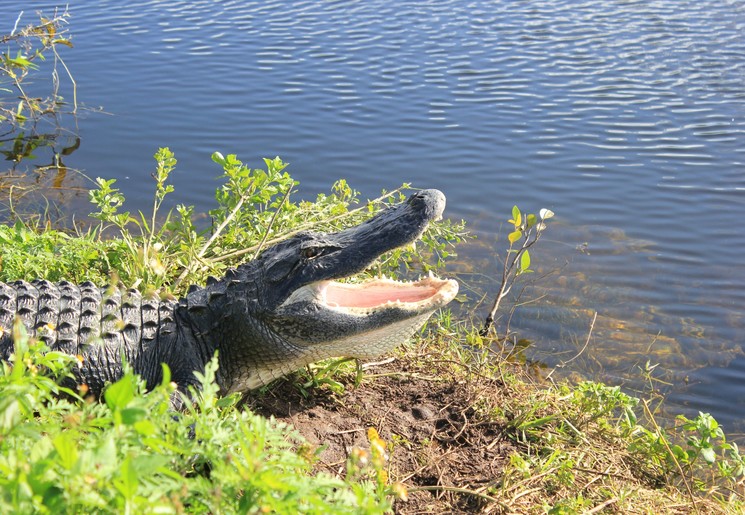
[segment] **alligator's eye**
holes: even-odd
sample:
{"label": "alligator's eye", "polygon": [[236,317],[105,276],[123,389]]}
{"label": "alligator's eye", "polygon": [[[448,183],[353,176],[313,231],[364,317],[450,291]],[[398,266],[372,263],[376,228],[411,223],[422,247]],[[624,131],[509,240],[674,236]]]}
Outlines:
{"label": "alligator's eye", "polygon": [[321,252],[320,248],[314,247],[309,247],[302,250],[302,254],[304,258],[308,259],[312,259],[320,255],[322,253]]}

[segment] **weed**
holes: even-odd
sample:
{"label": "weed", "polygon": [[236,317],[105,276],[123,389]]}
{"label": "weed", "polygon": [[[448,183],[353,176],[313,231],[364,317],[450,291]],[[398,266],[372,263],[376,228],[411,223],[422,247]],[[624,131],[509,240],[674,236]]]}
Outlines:
{"label": "weed", "polygon": [[[512,218],[507,222],[513,225],[513,230],[507,236],[509,244],[502,268],[500,286],[480,334],[485,337],[493,325],[495,316],[503,299],[508,295],[517,277],[524,274],[533,272],[530,268],[531,258],[529,248],[536,244],[547,227],[546,221],[555,215],[550,209],[541,209],[538,216],[528,213],[524,213],[516,206],[512,207]],[[520,242],[519,246],[514,246]]]}
{"label": "weed", "polygon": [[[66,10],[62,13],[56,12],[50,19],[39,13],[39,22],[18,28],[23,13],[19,14],[12,33],[0,37],[0,45],[7,45],[4,52],[0,52],[0,93],[14,93],[14,100],[0,100],[0,124],[8,124],[13,129],[37,122],[40,118],[50,115],[55,116],[64,100],[59,96],[59,82],[56,67],[57,62],[67,71],[67,67],[56,50],[59,45],[73,46],[66,35],[65,25],[69,15]],[[50,52],[54,56],[55,65],[53,90],[47,98],[41,98],[27,94],[24,82],[29,73],[38,69],[37,61],[44,61]],[[25,141],[21,133],[15,141],[14,149],[22,151],[13,156],[6,155],[16,161],[29,156],[33,149],[26,145],[18,146],[19,142]],[[42,142],[33,139],[28,141],[31,147]],[[73,97],[73,113],[77,107],[77,100]],[[75,88],[75,82],[68,70],[68,77]],[[15,45],[14,52],[11,48],[11,43]]]}

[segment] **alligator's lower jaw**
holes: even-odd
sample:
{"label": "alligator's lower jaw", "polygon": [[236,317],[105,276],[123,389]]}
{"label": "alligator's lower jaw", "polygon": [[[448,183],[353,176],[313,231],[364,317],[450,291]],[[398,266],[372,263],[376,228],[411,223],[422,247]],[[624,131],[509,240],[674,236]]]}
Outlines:
{"label": "alligator's lower jaw", "polygon": [[283,343],[265,346],[257,353],[251,367],[233,377],[231,384],[224,387],[230,392],[243,391],[260,386],[311,363],[334,357],[350,357],[369,359],[390,351],[410,338],[427,320],[432,313],[453,300],[458,292],[458,282],[430,276],[417,281],[406,282],[387,279],[376,279],[360,283],[342,283],[326,280],[308,284],[295,290],[273,313],[274,318],[265,329],[275,335],[274,341]]}
{"label": "alligator's lower jaw", "polygon": [[458,291],[458,282],[448,279],[441,279],[431,276],[412,282],[406,282],[389,279],[376,279],[361,283],[341,283],[334,281],[324,281],[311,286],[316,289],[316,299],[329,309],[350,314],[365,315],[383,309],[398,308],[416,314],[420,313],[431,312],[445,305],[454,299]]}
{"label": "alligator's lower jaw", "polygon": [[[376,279],[361,283],[341,283],[334,281],[321,281],[303,286],[294,292],[279,309],[284,317],[279,327],[286,332],[283,337],[296,352],[263,352],[256,365],[243,376],[235,378],[228,391],[243,391],[264,385],[310,363],[333,357],[350,357],[370,359],[390,351],[410,338],[427,320],[432,313],[454,299],[458,291],[458,284],[455,280],[441,279],[432,276],[413,282],[405,282],[388,279]],[[314,340],[304,338],[296,332],[291,331],[293,319],[306,332],[311,325]]]}

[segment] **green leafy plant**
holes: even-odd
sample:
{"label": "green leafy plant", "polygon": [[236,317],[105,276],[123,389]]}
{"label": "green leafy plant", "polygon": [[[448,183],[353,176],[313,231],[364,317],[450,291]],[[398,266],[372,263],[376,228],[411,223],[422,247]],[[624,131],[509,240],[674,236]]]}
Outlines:
{"label": "green leafy plant", "polygon": [[[309,474],[312,455],[308,455],[304,441],[293,429],[237,408],[236,396],[219,398],[214,380],[217,362],[213,359],[200,377],[202,388],[191,393],[194,400],[185,412],[174,413],[170,400],[174,392],[166,371],[163,382],[147,395],[142,381],[130,371],[106,389],[102,403],[82,403],[75,391],[65,390],[67,399],[56,396],[64,390],[56,384],[76,363],[76,358],[49,351],[26,337],[18,323],[15,354],[0,372],[0,511],[4,513],[240,513],[254,512],[291,513],[382,513],[389,509],[392,492],[380,477],[363,476],[344,480],[324,474]],[[372,470],[379,470],[382,462],[375,458]]]}
{"label": "green leafy plant", "polygon": [[[708,489],[725,479],[730,485],[742,484],[745,479],[745,455],[741,454],[736,443],[727,441],[726,435],[720,425],[710,414],[700,412],[695,418],[691,419],[681,415],[676,418],[685,437],[685,446],[678,444],[672,445],[670,449],[674,458],[683,468],[699,478],[702,482],[699,486],[700,490]],[[701,474],[701,470],[706,470],[708,474]]]}
{"label": "green leafy plant", "polygon": [[[158,217],[165,196],[173,191],[173,186],[166,183],[176,164],[176,160],[172,152],[166,148],[161,148],[155,153],[156,170],[152,177],[156,180],[152,211],[149,216],[141,212],[135,217],[131,216],[129,211],[119,212],[125,201],[123,194],[113,186],[116,180],[95,179],[99,188],[89,191],[89,199],[99,209],[90,216],[101,221],[97,234],[105,233],[112,226],[118,229],[118,234],[127,249],[126,258],[119,259],[119,272],[134,286],[142,284],[152,288],[161,288],[168,279],[167,267],[171,266],[171,257],[179,235],[172,233],[169,229],[172,212],[167,213],[163,222],[159,224]],[[136,232],[129,230],[132,226],[136,228]]]}
{"label": "green leafy plant", "polygon": [[517,206],[512,207],[512,218],[508,221],[512,226],[512,230],[507,237],[509,244],[502,268],[500,285],[497,294],[481,331],[481,336],[486,336],[493,325],[495,316],[503,299],[509,294],[516,278],[523,274],[533,272],[530,268],[531,260],[529,249],[537,243],[546,228],[546,221],[555,215],[550,209],[541,209],[538,215],[521,212]]}

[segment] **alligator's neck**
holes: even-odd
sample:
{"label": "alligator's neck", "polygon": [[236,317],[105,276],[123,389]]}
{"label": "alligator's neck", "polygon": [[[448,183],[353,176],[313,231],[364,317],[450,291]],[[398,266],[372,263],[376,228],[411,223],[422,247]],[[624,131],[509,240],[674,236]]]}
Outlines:
{"label": "alligator's neck", "polygon": [[173,361],[178,368],[188,374],[191,383],[195,382],[193,371],[203,372],[205,366],[218,352],[219,366],[217,373],[217,382],[223,392],[232,391],[232,385],[238,365],[246,362],[241,349],[265,338],[266,334],[257,335],[256,331],[261,332],[256,320],[251,316],[253,311],[250,305],[256,302],[256,291],[253,283],[244,276],[239,281],[233,272],[229,271],[224,278],[218,281],[211,280],[204,288],[194,288],[179,302],[175,312],[175,316],[180,332],[184,335],[176,347],[190,345],[189,349],[177,348],[173,352],[187,355],[193,360],[189,363],[175,363],[173,359],[163,359],[170,365]]}

